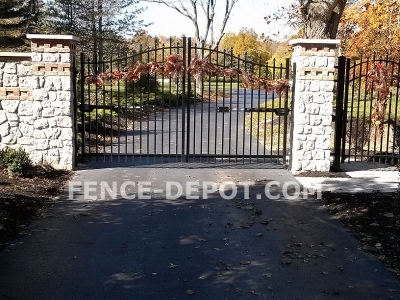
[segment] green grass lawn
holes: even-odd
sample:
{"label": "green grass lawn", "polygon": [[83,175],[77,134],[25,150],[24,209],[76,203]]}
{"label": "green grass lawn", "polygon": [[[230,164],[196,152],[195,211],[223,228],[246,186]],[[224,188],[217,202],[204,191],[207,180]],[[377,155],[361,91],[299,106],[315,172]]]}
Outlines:
{"label": "green grass lawn", "polygon": [[[247,115],[245,120],[246,128],[251,131],[253,136],[257,137],[260,142],[265,145],[266,149],[273,151],[281,151],[283,148],[283,143],[285,138],[288,146],[289,146],[289,136],[290,112],[287,117],[288,121],[287,133],[286,138],[284,135],[284,116],[279,116],[272,112],[252,112]],[[282,94],[282,97],[267,101],[259,106],[261,108],[284,108],[284,97]]]}
{"label": "green grass lawn", "polygon": [[[353,118],[362,118],[371,119],[371,115],[374,110],[375,105],[376,101],[376,96],[371,92],[366,92],[364,87],[359,90],[350,86],[348,99],[347,114],[348,119]],[[386,114],[387,118],[395,119],[396,114],[398,121],[400,118],[400,102],[396,103],[396,94],[394,91],[387,103]],[[334,107],[336,106],[336,102],[334,100]]]}
{"label": "green grass lawn", "polygon": [[[162,83],[158,83],[157,89],[149,92],[142,88],[142,90],[139,85],[134,85],[130,82],[116,82],[111,85],[109,84],[99,87],[92,85],[90,87],[90,91],[91,95],[90,100],[91,104],[98,103],[105,103],[106,105],[119,103],[131,105],[138,105],[145,102],[151,102],[162,99],[167,100],[171,98],[176,97],[177,93],[181,93],[182,89],[181,86],[171,82],[166,81]],[[203,91],[202,93],[204,97],[219,95],[223,93],[229,93],[232,88],[233,91],[239,88],[239,82],[225,82],[205,81],[203,84]],[[192,93],[197,90],[193,81],[191,88]]]}

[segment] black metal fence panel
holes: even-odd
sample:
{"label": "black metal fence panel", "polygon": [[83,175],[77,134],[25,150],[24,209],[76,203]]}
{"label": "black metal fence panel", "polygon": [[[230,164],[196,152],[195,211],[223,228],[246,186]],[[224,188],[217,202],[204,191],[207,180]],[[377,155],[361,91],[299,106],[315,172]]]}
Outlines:
{"label": "black metal fence panel", "polygon": [[400,62],[392,60],[388,57],[384,58],[373,57],[372,59],[361,59],[353,61],[348,58],[346,62],[344,92],[342,141],[341,148],[341,162],[349,161],[369,161],[380,162],[385,164],[394,165],[399,163],[400,130],[399,77]]}
{"label": "black metal fence panel", "polygon": [[[238,162],[269,162],[286,163],[286,156],[288,152],[288,132],[290,108],[288,98],[288,88],[281,93],[267,91],[261,86],[245,89],[239,76],[227,76],[208,74],[201,76],[186,71],[191,68],[195,58],[206,58],[212,66],[229,70],[236,69],[268,80],[289,79],[289,60],[284,66],[251,61],[247,56],[242,57],[233,55],[232,51],[222,51],[192,44],[191,39],[183,38],[181,44],[156,46],[152,49],[144,49],[134,54],[109,58],[99,61],[88,59],[81,55],[81,63],[77,117],[79,155],[80,159],[103,158],[108,156],[129,159],[157,160],[163,162],[215,162],[219,161]],[[97,75],[121,71],[141,62],[147,66],[169,68],[165,61],[173,62],[178,56],[182,61],[186,72],[179,77],[167,72],[137,72],[139,78],[125,78],[120,81]],[[86,79],[96,77],[95,81]]]}

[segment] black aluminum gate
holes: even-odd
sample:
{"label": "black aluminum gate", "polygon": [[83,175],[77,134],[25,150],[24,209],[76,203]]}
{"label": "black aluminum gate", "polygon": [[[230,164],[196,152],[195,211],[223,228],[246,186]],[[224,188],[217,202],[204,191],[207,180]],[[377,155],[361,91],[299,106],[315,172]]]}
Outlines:
{"label": "black aluminum gate", "polygon": [[[118,157],[127,160],[137,159],[158,162],[217,162],[222,161],[252,163],[260,162],[285,164],[288,151],[288,115],[290,111],[287,86],[282,93],[267,91],[260,83],[244,89],[241,76],[232,76],[239,70],[249,80],[256,78],[280,79],[286,83],[289,76],[289,59],[282,65],[270,65],[252,61],[249,57],[234,56],[232,50],[228,52],[192,45],[190,38],[183,38],[182,44],[157,46],[136,53],[98,61],[88,59],[81,53],[81,62],[79,92],[80,98],[77,114],[77,142],[79,146],[78,158],[83,161],[94,158]],[[195,57],[208,60],[197,60],[197,64],[208,62],[208,66],[200,66],[206,74],[188,72],[193,67]],[[122,78],[118,71],[131,70],[130,75]],[[181,62],[183,69],[178,68]]]}
{"label": "black aluminum gate", "polygon": [[370,161],[383,163],[391,165],[399,164],[400,155],[399,151],[400,143],[400,79],[399,74],[400,62],[388,58],[378,58],[353,60],[343,57],[339,57],[339,64],[338,81],[336,103],[335,146],[335,156],[334,165],[335,169],[340,169],[340,163],[355,161]]}

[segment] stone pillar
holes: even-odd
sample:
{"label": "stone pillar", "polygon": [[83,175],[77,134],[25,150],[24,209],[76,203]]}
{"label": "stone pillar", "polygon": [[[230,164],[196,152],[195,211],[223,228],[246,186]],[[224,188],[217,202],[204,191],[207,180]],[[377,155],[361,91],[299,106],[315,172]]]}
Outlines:
{"label": "stone pillar", "polygon": [[299,39],[289,42],[293,46],[292,63],[296,65],[295,84],[293,101],[292,105],[291,144],[291,159],[290,168],[292,173],[303,171],[311,171],[330,172],[330,166],[331,139],[332,127],[332,110],[333,99],[336,47],[340,44],[340,40]]}
{"label": "stone pillar", "polygon": [[28,34],[27,38],[31,40],[32,68],[31,74],[32,94],[33,101],[30,107],[33,118],[33,150],[32,157],[34,164],[46,163],[51,165],[56,168],[68,169],[72,169],[74,165],[74,155],[75,151],[74,134],[74,111],[73,106],[74,94],[72,80],[72,63],[76,53],[76,43],[79,39],[70,35],[52,35]]}

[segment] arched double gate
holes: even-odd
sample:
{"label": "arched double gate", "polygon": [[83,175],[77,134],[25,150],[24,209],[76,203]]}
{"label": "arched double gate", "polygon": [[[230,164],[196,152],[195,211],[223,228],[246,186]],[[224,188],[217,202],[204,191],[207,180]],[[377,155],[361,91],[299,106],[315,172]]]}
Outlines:
{"label": "arched double gate", "polygon": [[[285,164],[288,151],[289,114],[288,87],[285,87],[283,92],[267,91],[262,84],[255,84],[250,88],[244,88],[242,74],[246,75],[247,81],[257,78],[288,81],[289,77],[289,59],[283,64],[267,64],[252,60],[248,57],[234,56],[232,52],[221,51],[191,44],[191,38],[183,38],[182,44],[157,46],[136,53],[98,61],[89,59],[82,54],[80,71],[79,98],[77,117],[79,157],[84,160],[114,158],[132,161],[167,162],[234,162],[255,163],[259,162]],[[201,69],[195,74],[189,70],[197,67]]]}

